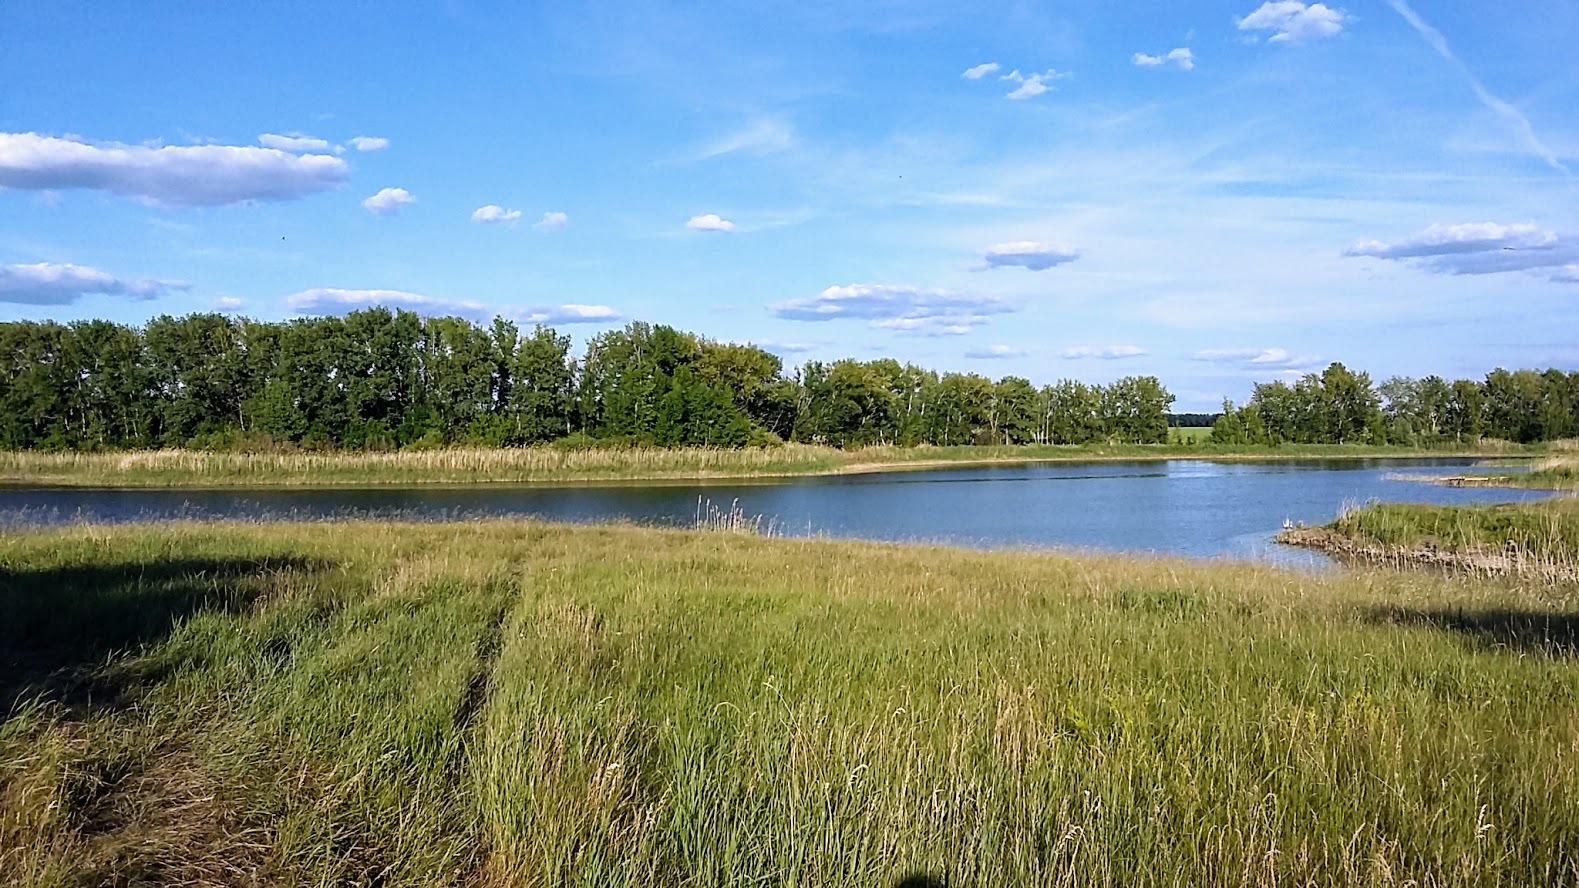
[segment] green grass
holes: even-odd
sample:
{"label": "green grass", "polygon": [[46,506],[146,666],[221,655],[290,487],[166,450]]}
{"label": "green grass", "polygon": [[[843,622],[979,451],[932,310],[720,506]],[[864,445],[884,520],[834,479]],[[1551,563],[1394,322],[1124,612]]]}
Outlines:
{"label": "green grass", "polygon": [[1248,565],[1032,554],[496,521],[433,525],[376,523],[81,526],[0,537],[0,769],[0,883],[34,885],[178,883],[316,885],[891,885],[908,872],[934,873],[957,885],[1549,885],[1579,880],[1579,699],[1573,587],[1372,570],[1316,576]]}
{"label": "green grass", "polygon": [[1558,497],[1538,502],[1476,506],[1435,506],[1393,503],[1377,503],[1346,512],[1329,528],[1351,538],[1390,547],[1416,548],[1427,544],[1459,552],[1518,552],[1538,559],[1572,564],[1579,561],[1579,497]]}
{"label": "green grass", "polygon": [[1053,461],[1201,458],[1216,460],[1494,455],[1524,454],[1536,452],[1500,442],[1479,443],[1472,448],[1431,450],[1353,445],[1284,445],[1277,447],[1218,447],[1184,429],[1187,444],[1062,446],[1058,445],[919,447],[878,446],[852,450],[797,444],[735,450],[638,448],[620,449],[572,449],[549,446],[501,449],[464,448],[380,453],[354,451],[242,453],[173,450],[99,453],[0,451],[0,483],[100,487],[365,486],[428,484],[515,483],[556,484],[800,476],[915,469],[938,466]]}

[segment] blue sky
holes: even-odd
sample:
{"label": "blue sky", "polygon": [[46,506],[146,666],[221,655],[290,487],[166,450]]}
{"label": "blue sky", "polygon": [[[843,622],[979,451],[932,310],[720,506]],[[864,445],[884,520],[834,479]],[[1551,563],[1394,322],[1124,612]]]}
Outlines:
{"label": "blue sky", "polygon": [[1560,0],[1493,6],[1427,0],[1351,2],[1002,3],[726,3],[130,4],[10,0],[0,10],[0,320],[103,317],[136,324],[158,314],[218,310],[269,320],[384,303],[435,313],[547,321],[578,339],[637,318],[770,348],[792,366],[809,359],[891,356],[944,370],[1102,381],[1138,373],[1158,374],[1189,410],[1247,396],[1251,381],[1297,375],[1336,359],[1375,375],[1479,376],[1495,366],[1579,367],[1579,61],[1579,4]]}

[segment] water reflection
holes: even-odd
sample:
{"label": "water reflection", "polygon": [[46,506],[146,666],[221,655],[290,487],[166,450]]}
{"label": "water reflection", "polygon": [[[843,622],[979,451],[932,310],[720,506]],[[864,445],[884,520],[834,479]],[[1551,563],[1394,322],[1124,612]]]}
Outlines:
{"label": "water reflection", "polygon": [[1438,471],[1474,464],[1473,459],[1249,462],[1214,463],[1193,460],[997,466],[752,482],[678,483],[559,487],[494,486],[353,489],[123,490],[0,488],[0,525],[193,519],[312,520],[341,517],[372,517],[443,521],[500,516],[527,516],[574,522],[621,520],[664,526],[692,526],[700,499],[725,510],[735,506],[783,534],[996,547],[1069,547],[1209,557],[1228,556],[1310,566],[1325,563],[1321,557],[1275,545],[1270,540],[1285,520],[1315,524],[1330,521],[1344,505],[1375,499],[1437,503],[1505,502],[1538,498],[1541,492],[1490,488],[1450,488],[1387,477],[1402,470]]}

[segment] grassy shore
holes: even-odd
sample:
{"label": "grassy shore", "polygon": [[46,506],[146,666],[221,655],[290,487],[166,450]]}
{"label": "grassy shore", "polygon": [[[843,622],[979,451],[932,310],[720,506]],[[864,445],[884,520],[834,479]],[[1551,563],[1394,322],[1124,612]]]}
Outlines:
{"label": "grassy shore", "polygon": [[1505,456],[1526,452],[1516,446],[1495,442],[1464,449],[1434,450],[1343,445],[1284,445],[1279,447],[1217,448],[1208,444],[1154,445],[931,447],[873,447],[855,450],[796,444],[735,450],[635,448],[625,449],[568,449],[551,446],[502,449],[452,449],[380,453],[358,452],[235,453],[173,450],[99,453],[0,452],[0,483],[104,487],[366,486],[426,484],[509,483],[553,484],[598,482],[768,478],[1011,463],[1094,460],[1203,458],[1218,460],[1435,456]]}
{"label": "grassy shore", "polygon": [[1346,511],[1332,524],[1319,528],[1300,528],[1282,532],[1279,541],[1372,560],[1431,563],[1493,573],[1510,573],[1579,580],[1579,498],[1560,496],[1539,502],[1472,506],[1436,506],[1396,503],[1376,503]]}
{"label": "grassy shore", "polygon": [[1554,885],[1579,881],[1579,686],[1574,586],[1373,570],[1314,575],[1249,565],[974,551],[687,532],[497,521],[446,525],[381,523],[91,526],[0,534],[0,768],[0,883],[38,885],[171,883],[318,885],[893,885],[906,873],[932,873],[958,885]]}
{"label": "grassy shore", "polygon": [[1453,475],[1397,475],[1398,480],[1419,481],[1461,487],[1498,487],[1566,491],[1579,491],[1579,456],[1563,453],[1532,461],[1497,461],[1497,467],[1518,467],[1525,470]]}

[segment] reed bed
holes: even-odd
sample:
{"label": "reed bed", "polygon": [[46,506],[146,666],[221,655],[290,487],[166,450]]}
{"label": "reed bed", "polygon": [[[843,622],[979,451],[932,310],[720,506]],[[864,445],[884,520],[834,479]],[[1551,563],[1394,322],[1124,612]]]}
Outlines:
{"label": "reed bed", "polygon": [[490,521],[448,525],[381,523],[86,526],[0,535],[0,827],[0,882],[8,884],[718,885],[893,885],[918,872],[958,885],[1555,885],[1579,881],[1579,671],[1574,670],[1575,586],[1384,570],[1311,575],[1248,565],[764,538],[758,535]]}
{"label": "reed bed", "polygon": [[1432,450],[1344,445],[1290,445],[1279,447],[1221,448],[1191,445],[1152,445],[877,446],[848,450],[809,444],[787,444],[761,448],[575,448],[549,445],[520,448],[457,448],[382,452],[326,451],[221,452],[182,450],[115,452],[0,451],[0,483],[108,487],[373,486],[385,485],[501,483],[541,484],[639,480],[690,480],[789,476],[927,468],[936,466],[1047,461],[1197,458],[1225,460],[1243,459],[1362,458],[1444,455],[1508,455],[1510,448],[1499,441],[1472,449]]}

